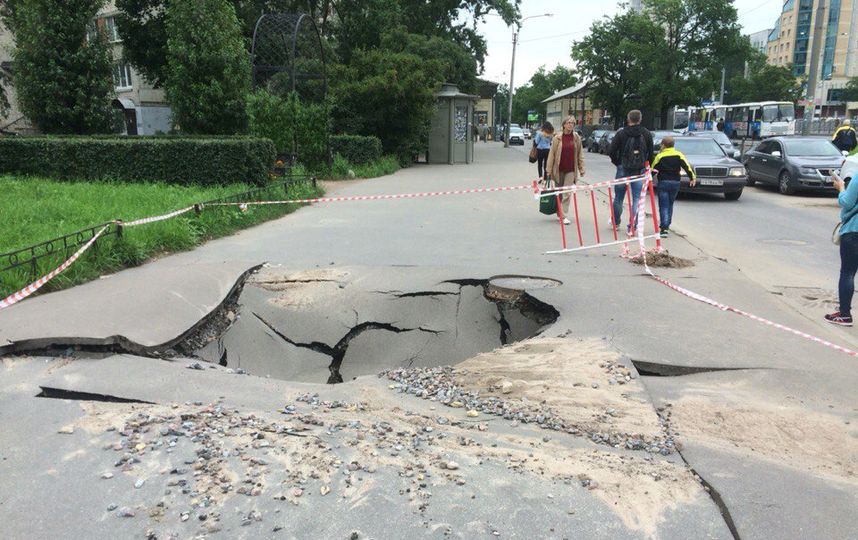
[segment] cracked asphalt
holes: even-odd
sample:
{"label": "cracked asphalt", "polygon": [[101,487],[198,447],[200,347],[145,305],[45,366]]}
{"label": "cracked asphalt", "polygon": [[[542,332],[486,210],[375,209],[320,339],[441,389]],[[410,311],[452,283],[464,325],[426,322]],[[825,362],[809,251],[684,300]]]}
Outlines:
{"label": "cracked asphalt", "polygon": [[[174,537],[395,538],[420,536],[474,538],[857,538],[858,413],[855,359],[681,296],[643,275],[613,248],[567,256],[541,254],[559,246],[558,224],[537,212],[536,202],[524,191],[443,198],[315,206],[259,227],[66,291],[40,296],[0,313],[0,352],[125,343],[143,356],[75,351],[55,357],[4,356],[0,391],[0,521],[5,537]],[[187,369],[199,360],[145,358],[152,351],[166,351],[197,330],[201,320],[217,309],[247,269],[266,262],[300,284],[259,314],[296,343],[322,343],[332,348],[362,322],[449,331],[448,364],[460,366],[464,390],[503,397],[522,414],[533,402],[605,439],[541,429],[538,423],[506,418],[422,398],[366,373],[348,373],[348,357],[342,367],[345,384],[326,385],[309,378],[330,365],[330,356],[309,350],[277,374],[258,371],[272,365],[269,328],[250,328],[240,376],[231,365]],[[713,246],[714,231],[734,234],[746,199],[734,203],[694,200],[677,203],[676,235],[665,241],[670,253],[695,262],[692,268],[658,270],[660,274],[684,287],[835,342],[854,342],[850,333],[823,326],[801,306],[758,277],[773,258],[739,242]],[[472,166],[416,166],[386,178],[334,185],[337,195],[395,193],[528,183],[534,172],[522,150],[482,144]],[[527,292],[560,315],[536,337],[501,347],[498,314],[475,313],[473,299],[422,292],[457,293],[456,279],[484,280],[508,274],[554,278],[562,285]],[[414,357],[417,332],[395,333],[364,331],[347,349],[383,364]],[[613,436],[661,433],[668,428],[679,452],[668,456],[604,444]],[[588,182],[614,176],[605,158],[588,154]],[[363,291],[384,291],[355,312],[350,282]],[[825,287],[817,266],[806,264],[815,279],[779,285]],[[785,207],[750,197],[755,212],[782,212]],[[801,267],[816,251],[795,251],[786,267]],[[207,446],[210,429],[222,434],[222,457]],[[173,470],[193,467],[192,482],[179,483]],[[98,395],[153,402],[117,404]],[[42,387],[59,399],[36,398]],[[239,322],[256,319],[238,307]],[[592,236],[588,213],[583,232]],[[117,517],[127,508],[135,517]]]}

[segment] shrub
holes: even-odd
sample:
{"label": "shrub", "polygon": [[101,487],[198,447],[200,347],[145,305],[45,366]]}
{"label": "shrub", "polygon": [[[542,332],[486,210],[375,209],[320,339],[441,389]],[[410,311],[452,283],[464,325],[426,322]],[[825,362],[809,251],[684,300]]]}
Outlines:
{"label": "shrub", "polygon": [[329,116],[327,107],[323,105],[303,103],[294,91],[284,98],[260,89],[247,97],[247,106],[251,133],[256,136],[267,137],[274,141],[278,154],[291,155],[295,151],[299,162],[313,169],[327,162],[328,149]]}
{"label": "shrub", "polygon": [[331,150],[334,155],[339,154],[348,160],[351,164],[362,165],[379,160],[382,156],[382,144],[380,138],[373,136],[343,135],[336,135],[331,137]]}
{"label": "shrub", "polygon": [[66,180],[111,180],[131,182],[160,182],[176,184],[225,184],[242,182],[260,184],[266,183],[275,155],[274,145],[270,139],[247,137],[40,137],[0,137],[0,173],[47,177]]}

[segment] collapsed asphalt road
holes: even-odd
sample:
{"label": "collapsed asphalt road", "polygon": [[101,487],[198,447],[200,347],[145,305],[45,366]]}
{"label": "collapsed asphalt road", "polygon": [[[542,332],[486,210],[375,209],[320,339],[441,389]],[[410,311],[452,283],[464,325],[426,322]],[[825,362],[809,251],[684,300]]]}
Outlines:
{"label": "collapsed asphalt road", "polygon": [[[0,521],[10,537],[79,536],[93,538],[148,536],[386,538],[429,536],[534,538],[848,538],[857,529],[855,366],[837,353],[691,301],[646,278],[613,251],[546,257],[539,254],[557,247],[557,222],[539,215],[531,197],[500,193],[447,199],[312,207],[273,223],[67,291],[34,298],[0,314],[0,345],[6,353],[51,351],[53,358],[8,356],[3,359],[0,410]],[[673,237],[667,242],[671,253],[694,262],[694,267],[662,270],[672,282],[837,342],[837,332],[813,324],[729,264]],[[488,145],[479,147],[476,166],[414,167],[392,177],[344,187],[347,193],[381,193],[520,183],[532,174],[522,153]],[[563,284],[525,292],[558,313],[543,322],[498,306],[479,284],[495,275],[548,276]],[[201,332],[246,271],[266,261],[282,276],[334,273],[333,282],[244,287],[232,320],[186,350],[179,346]],[[332,349],[361,324],[390,325],[351,335],[339,369],[344,384],[327,385],[333,356],[287,343],[319,343]],[[275,348],[307,357],[281,373]],[[588,155],[588,177],[613,177],[607,165]],[[251,337],[231,343],[243,323]],[[468,337],[450,343],[457,331]]]}

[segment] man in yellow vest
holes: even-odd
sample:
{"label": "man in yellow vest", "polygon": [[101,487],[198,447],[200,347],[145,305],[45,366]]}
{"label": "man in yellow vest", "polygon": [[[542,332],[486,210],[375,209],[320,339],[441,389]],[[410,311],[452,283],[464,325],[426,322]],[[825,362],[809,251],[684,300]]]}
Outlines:
{"label": "man in yellow vest", "polygon": [[858,144],[858,135],[856,135],[856,130],[852,127],[849,119],[845,119],[840,127],[835,132],[832,137],[832,142],[841,152],[846,151],[851,154]]}

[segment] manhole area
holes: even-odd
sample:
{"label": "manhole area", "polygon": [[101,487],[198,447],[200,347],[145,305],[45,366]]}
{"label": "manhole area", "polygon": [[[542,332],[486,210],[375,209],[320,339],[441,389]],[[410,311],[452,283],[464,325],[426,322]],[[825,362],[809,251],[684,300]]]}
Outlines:
{"label": "manhole area", "polygon": [[557,280],[524,276],[500,276],[496,279],[466,279],[445,281],[428,290],[408,291],[388,291],[366,288],[360,279],[276,279],[260,274],[249,281],[210,322],[177,347],[181,353],[247,373],[292,381],[333,384],[399,367],[426,367],[455,364],[484,352],[536,336],[559,317],[557,310],[527,293],[525,287],[541,288],[561,285]]}

